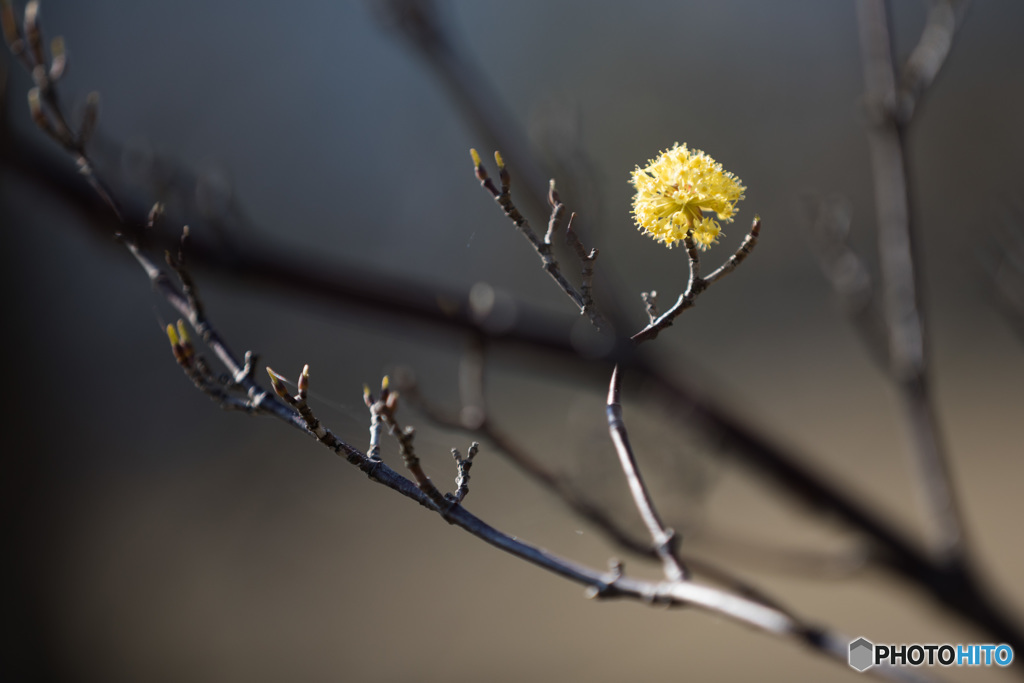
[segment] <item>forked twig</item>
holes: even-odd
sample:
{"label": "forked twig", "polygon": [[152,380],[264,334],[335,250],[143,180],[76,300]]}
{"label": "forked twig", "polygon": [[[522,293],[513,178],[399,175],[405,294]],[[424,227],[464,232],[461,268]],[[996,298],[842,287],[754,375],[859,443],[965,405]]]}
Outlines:
{"label": "forked twig", "polygon": [[539,237],[513,202],[511,196],[511,176],[500,153],[496,151],[494,157],[499,170],[500,190],[489,176],[477,151],[471,151],[476,176],[482,186],[494,199],[505,214],[536,251],[542,262],[542,266],[579,309],[582,316],[586,315],[597,329],[603,329],[606,324],[597,309],[592,296],[593,264],[598,255],[598,249],[592,249],[588,254],[572,227],[572,217],[567,228],[567,241],[580,261],[582,268],[582,283],[579,290],[566,279],[552,250],[552,239],[561,224],[564,207],[555,188],[554,180],[550,181],[548,200],[551,208],[547,231],[543,240]]}
{"label": "forked twig", "polygon": [[39,1],[33,0],[25,6],[23,25],[19,28],[11,0],[0,0],[0,20],[4,39],[12,53],[31,75],[35,85],[28,93],[29,108],[33,121],[41,130],[75,158],[80,172],[109,207],[121,218],[121,209],[110,190],[96,172],[94,164],[86,150],[96,128],[99,100],[98,93],[92,92],[86,99],[84,112],[77,128],[70,124],[60,101],[57,84],[66,72],[68,61],[63,38],[58,36],[51,42],[49,58],[47,57],[41,26],[39,22]]}
{"label": "forked twig", "polygon": [[[939,430],[931,395],[920,277],[916,262],[915,235],[908,187],[905,131],[911,112],[901,110],[885,0],[859,0],[858,9],[863,59],[866,95],[872,124],[869,137],[877,208],[878,240],[890,376],[899,389],[908,419],[928,516],[933,523],[935,550],[945,562],[964,563],[967,554],[963,520],[956,498],[946,453]],[[937,51],[927,73],[936,73],[947,51]],[[921,93],[931,79],[915,76],[910,78]]]}
{"label": "forked twig", "polygon": [[642,294],[650,321],[648,325],[632,336],[632,340],[637,344],[654,339],[664,329],[672,325],[675,318],[695,304],[697,298],[706,288],[732,272],[743,262],[756,246],[759,237],[761,222],[759,217],[755,217],[750,230],[736,251],[720,266],[705,277],[700,276],[700,257],[692,235],[692,230],[687,233],[683,240],[689,263],[689,280],[686,288],[671,308],[659,315],[654,292]]}

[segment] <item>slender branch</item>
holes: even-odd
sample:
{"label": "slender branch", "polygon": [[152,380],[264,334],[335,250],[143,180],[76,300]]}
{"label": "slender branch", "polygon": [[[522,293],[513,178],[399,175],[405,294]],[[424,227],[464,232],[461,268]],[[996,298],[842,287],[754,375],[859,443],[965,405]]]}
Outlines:
{"label": "slender branch", "polygon": [[[571,511],[594,528],[619,549],[638,558],[660,560],[658,553],[649,541],[638,537],[604,510],[601,505],[576,489],[570,478],[546,467],[539,458],[498,426],[483,402],[469,404],[468,397],[482,397],[483,365],[474,349],[464,356],[460,369],[460,392],[463,397],[462,409],[454,411],[446,410],[424,396],[413,373],[404,367],[395,372],[398,388],[406,402],[436,426],[486,440],[496,452],[506,458],[534,482],[553,494]],[[700,534],[701,547],[711,547],[718,554],[723,553],[749,565],[782,573],[807,577],[844,578],[860,570],[873,558],[863,549],[842,553],[828,553],[805,550],[787,549],[724,538],[720,534],[701,529]],[[716,580],[725,572],[703,560],[684,554],[681,561],[696,572]],[[474,388],[464,388],[467,373],[476,376],[481,384]],[[471,373],[461,371],[467,366],[474,367]],[[730,584],[730,588],[737,590],[736,585]]]}
{"label": "slender branch", "polygon": [[540,258],[544,269],[580,310],[581,315],[586,315],[597,329],[602,329],[606,324],[597,309],[592,297],[593,262],[598,254],[596,248],[587,254],[575,233],[571,228],[572,218],[567,229],[567,238],[580,260],[583,268],[583,279],[580,291],[566,279],[552,250],[552,238],[560,223],[564,208],[555,189],[554,181],[550,181],[549,201],[552,210],[544,239],[540,239],[511,199],[511,176],[500,153],[495,151],[495,161],[499,169],[500,191],[489,176],[477,151],[473,149],[471,153],[474,164],[475,174],[481,185],[494,199],[519,231],[530,243]]}
{"label": "slender branch", "polygon": [[376,400],[364,386],[364,400],[374,421],[379,420],[388,427],[391,434],[398,442],[403,463],[412,476],[417,486],[430,500],[437,510],[446,512],[451,504],[435,485],[423,469],[419,458],[415,451],[414,444],[415,431],[412,426],[402,427],[394,417],[398,406],[399,393],[391,390],[389,379],[386,375],[382,381],[380,398]]}
{"label": "slender branch", "polygon": [[[402,396],[419,412],[438,426],[463,432],[486,441],[534,482],[553,494],[578,516],[599,530],[618,547],[638,556],[657,559],[657,554],[648,542],[639,538],[614,518],[599,504],[576,489],[570,479],[545,466],[540,459],[528,453],[526,448],[498,426],[482,401],[472,406],[464,402],[461,410],[455,413],[446,412],[424,397],[411,371],[400,371],[396,376]],[[471,394],[483,397],[482,388],[483,376],[481,371],[479,388],[472,390]]]}
{"label": "slender branch", "polygon": [[701,277],[699,255],[692,236],[692,230],[688,232],[683,241],[688,256],[689,268],[689,278],[687,287],[670,309],[655,318],[649,295],[644,298],[650,320],[649,324],[640,331],[632,336],[632,341],[637,344],[656,338],[661,331],[673,324],[674,319],[694,305],[698,296],[708,287],[735,270],[738,265],[744,261],[756,245],[759,237],[761,222],[759,217],[754,217],[751,229],[735,252],[717,269],[705,277]]}
{"label": "slender branch", "polygon": [[951,50],[956,32],[963,19],[970,4],[970,0],[933,0],[930,5],[924,29],[918,43],[908,58],[900,75],[900,84],[897,105],[897,115],[900,121],[909,122],[913,117],[920,101],[939,73]]}
{"label": "slender branch", "polygon": [[[947,457],[938,426],[931,396],[926,349],[926,330],[921,303],[921,282],[916,264],[915,233],[910,205],[905,133],[907,122],[898,108],[899,97],[885,2],[881,0],[860,0],[858,6],[867,100],[873,125],[869,136],[878,216],[878,239],[891,376],[899,389],[908,419],[927,510],[934,527],[934,546],[945,561],[964,562],[966,557],[966,544],[962,518],[956,499]],[[916,84],[928,79],[914,78]]]}
{"label": "slender branch", "polygon": [[672,581],[681,581],[688,578],[688,571],[679,559],[677,553],[679,539],[678,534],[663,523],[654,506],[653,501],[642,477],[630,444],[619,397],[619,370],[617,365],[612,372],[607,401],[607,419],[611,438],[614,444],[634,502],[654,542],[655,549],[662,561],[667,578]]}

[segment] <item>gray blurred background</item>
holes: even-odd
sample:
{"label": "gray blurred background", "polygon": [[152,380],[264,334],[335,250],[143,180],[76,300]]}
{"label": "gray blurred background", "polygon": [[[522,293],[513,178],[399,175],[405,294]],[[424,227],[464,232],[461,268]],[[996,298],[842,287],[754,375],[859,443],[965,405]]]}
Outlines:
{"label": "gray blurred background", "polygon": [[[857,674],[786,643],[699,612],[585,601],[579,588],[487,547],[359,475],[354,469],[278,422],[223,413],[195,391],[172,360],[161,326],[173,318],[124,249],[85,227],[82,215],[46,185],[0,166],[6,408],[4,415],[4,664],[21,680],[313,681],[724,680],[855,680]],[[582,219],[584,242],[601,248],[599,291],[623,303],[636,330],[645,320],[638,292],[655,288],[673,299],[685,282],[685,255],[641,236],[631,223],[629,171],[677,141],[705,150],[745,181],[748,195],[711,262],[735,249],[755,212],[763,217],[762,241],[751,260],[708,293],[653,345],[669,372],[687,372],[751,423],[918,535],[924,532],[897,396],[863,351],[816,264],[798,202],[808,192],[845,198],[852,214],[853,243],[872,259],[874,219],[854,3],[731,0],[713,3],[452,2],[440,4],[441,20],[523,142],[518,152],[564,175],[567,200]],[[356,263],[381,279],[400,275],[463,294],[478,281],[568,321],[572,308],[473,177],[468,149],[489,147],[431,70],[369,2],[50,2],[41,9],[46,33],[66,36],[71,65],[62,90],[74,110],[92,89],[103,95],[97,157],[119,193],[141,207],[160,195],[168,163],[186,171],[178,189],[214,217],[234,202],[250,219],[230,240],[256,239],[329,262]],[[939,407],[968,524],[983,570],[1010,607],[1024,614],[1024,553],[1020,539],[1024,376],[1020,339],[999,312],[977,256],[1022,193],[1024,94],[1024,4],[1014,0],[977,2],[910,136],[913,187],[920,225]],[[806,577],[724,549],[736,544],[844,554],[857,540],[795,507],[736,463],[689,434],[679,419],[634,385],[625,414],[666,516],[690,534],[688,549],[738,570],[814,621],[879,642],[979,642],[980,637],[904,585],[870,570],[845,578]],[[399,366],[412,367],[428,395],[455,406],[457,365],[466,342],[459,335],[239,282],[199,268],[195,273],[213,319],[236,349],[253,348],[289,378],[309,362],[322,419],[343,438],[364,446],[367,423],[360,388]],[[494,417],[555,468],[570,473],[631,520],[603,422],[602,387],[507,349],[490,358]],[[499,529],[599,567],[617,551],[485,447],[478,458],[466,506]],[[15,139],[72,166],[29,122],[23,98],[30,81],[8,56],[9,117]],[[405,409],[435,482],[455,476],[447,450],[468,442]],[[919,36],[927,4],[894,2],[895,46],[903,58]],[[1000,671],[955,671],[963,680],[997,680]],[[186,205],[171,205],[172,218],[191,221]],[[653,576],[655,570],[633,561],[626,569]]]}

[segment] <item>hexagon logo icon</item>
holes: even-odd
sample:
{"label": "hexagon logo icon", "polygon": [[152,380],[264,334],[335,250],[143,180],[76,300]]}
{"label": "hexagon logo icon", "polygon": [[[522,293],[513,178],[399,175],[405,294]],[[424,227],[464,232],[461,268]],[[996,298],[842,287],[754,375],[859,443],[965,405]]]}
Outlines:
{"label": "hexagon logo icon", "polygon": [[862,672],[873,666],[873,643],[862,637],[856,640],[851,642],[849,648],[849,665],[858,671]]}

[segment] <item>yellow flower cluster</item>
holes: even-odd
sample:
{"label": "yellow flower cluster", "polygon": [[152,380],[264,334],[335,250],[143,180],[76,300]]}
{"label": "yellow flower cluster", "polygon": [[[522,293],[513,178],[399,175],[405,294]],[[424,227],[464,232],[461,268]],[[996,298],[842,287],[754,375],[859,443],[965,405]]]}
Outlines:
{"label": "yellow flower cluster", "polygon": [[642,231],[670,248],[676,243],[682,241],[688,231],[692,229],[694,242],[702,249],[706,249],[717,240],[721,231],[719,223],[711,217],[705,216],[705,212],[716,214],[718,219],[729,223],[736,212],[735,203],[744,198],[745,188],[734,174],[723,170],[722,165],[703,152],[677,143],[641,168],[637,167],[632,174],[632,183],[637,191],[633,201],[633,212],[637,224]]}

